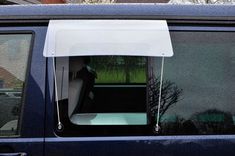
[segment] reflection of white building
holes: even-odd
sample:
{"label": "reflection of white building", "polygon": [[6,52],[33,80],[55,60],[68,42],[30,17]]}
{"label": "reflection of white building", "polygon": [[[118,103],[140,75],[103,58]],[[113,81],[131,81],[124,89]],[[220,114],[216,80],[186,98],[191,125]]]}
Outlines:
{"label": "reflection of white building", "polygon": [[1,87],[8,88],[12,88],[14,84],[18,84],[24,81],[28,59],[30,39],[31,39],[31,35],[30,34],[28,35],[0,35],[0,73]]}

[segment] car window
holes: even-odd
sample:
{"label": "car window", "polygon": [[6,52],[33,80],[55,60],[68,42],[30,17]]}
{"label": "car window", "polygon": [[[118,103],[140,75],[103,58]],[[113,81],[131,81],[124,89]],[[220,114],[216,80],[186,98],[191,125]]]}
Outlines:
{"label": "car window", "polygon": [[[168,104],[173,106],[166,110],[162,109],[161,112],[161,133],[165,135],[190,134],[235,134],[235,109],[234,105],[235,97],[234,95],[235,91],[234,83],[235,79],[235,60],[234,43],[235,39],[234,32],[219,32],[213,31],[209,32],[191,31],[177,31],[171,33],[174,51],[174,57],[170,58],[165,58],[164,69],[163,89],[165,93],[162,98],[162,105]],[[161,60],[156,58],[157,66],[161,66]],[[171,96],[173,96],[172,101],[166,99]],[[160,75],[159,70],[156,70],[156,75]]]}
{"label": "car window", "polygon": [[[68,115],[72,123],[78,125],[127,125],[138,124],[143,125],[147,124],[146,113],[146,87],[147,61],[145,57],[104,56],[102,57],[70,57],[67,62],[57,59],[57,70],[58,90],[64,89],[63,91],[59,91],[59,95],[65,95],[59,99],[68,99]],[[64,66],[60,65],[64,62]],[[63,78],[64,82],[61,82]]]}
{"label": "car window", "polygon": [[25,78],[28,61],[29,52],[32,35],[30,34],[0,34],[0,56],[1,54],[0,61],[0,136],[8,136],[17,135],[19,127],[18,126],[18,122],[20,114],[21,106],[23,103],[23,92],[25,84]]}

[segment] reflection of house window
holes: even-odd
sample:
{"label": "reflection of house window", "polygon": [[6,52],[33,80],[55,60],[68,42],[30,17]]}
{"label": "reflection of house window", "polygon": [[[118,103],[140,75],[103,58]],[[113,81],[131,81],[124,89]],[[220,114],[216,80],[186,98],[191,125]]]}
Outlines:
{"label": "reflection of house window", "polygon": [[0,88],[3,88],[4,82],[3,80],[0,80]]}

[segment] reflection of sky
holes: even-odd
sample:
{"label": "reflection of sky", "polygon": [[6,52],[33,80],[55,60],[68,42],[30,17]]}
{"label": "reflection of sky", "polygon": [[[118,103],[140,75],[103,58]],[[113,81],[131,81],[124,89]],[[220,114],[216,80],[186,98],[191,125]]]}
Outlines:
{"label": "reflection of sky", "polygon": [[234,83],[235,79],[235,47],[233,47],[235,40],[234,34],[223,32],[214,33],[216,32],[199,32],[195,33],[187,32],[175,32],[171,33],[174,51],[174,57],[165,59],[164,78],[173,82],[180,88],[184,90],[178,103],[167,111],[167,115],[176,114],[182,117],[188,118],[195,113],[205,111],[209,109],[217,109],[235,114],[235,87]]}

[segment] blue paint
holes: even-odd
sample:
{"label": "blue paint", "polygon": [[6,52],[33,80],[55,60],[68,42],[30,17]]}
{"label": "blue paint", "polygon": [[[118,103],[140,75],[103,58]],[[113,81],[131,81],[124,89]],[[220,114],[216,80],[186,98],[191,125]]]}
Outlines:
{"label": "blue paint", "polygon": [[[193,17],[199,17],[202,19],[207,16],[207,20],[212,20],[208,17],[223,17],[223,19],[228,21],[235,17],[235,5],[183,5],[161,4],[158,5],[154,4],[148,4],[142,5],[134,4],[128,5],[116,4],[114,5],[52,5],[54,6],[49,5],[45,5],[13,6],[1,6],[0,13],[0,18],[10,18],[15,19],[23,18],[27,19],[31,16],[35,16],[36,19],[44,18],[47,19],[50,17],[54,17],[61,16],[65,18],[68,16],[74,17],[79,16],[87,16],[88,18],[94,16],[101,16],[101,18],[107,16],[145,16],[148,18],[147,16],[163,16],[167,19],[169,18],[176,19],[182,19],[181,16],[189,19]],[[10,16],[17,16],[15,17],[8,17]]]}

